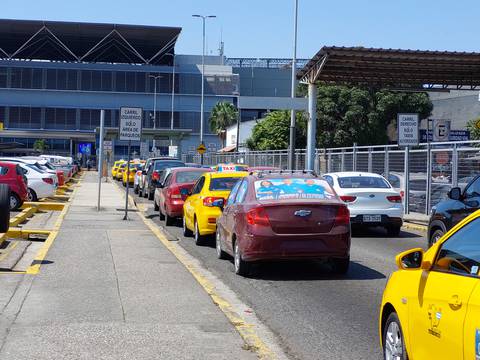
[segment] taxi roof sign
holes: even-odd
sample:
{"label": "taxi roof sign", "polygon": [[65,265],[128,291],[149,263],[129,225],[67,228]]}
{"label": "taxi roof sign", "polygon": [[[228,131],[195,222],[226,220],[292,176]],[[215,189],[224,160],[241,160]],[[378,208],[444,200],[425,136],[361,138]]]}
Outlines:
{"label": "taxi roof sign", "polygon": [[197,147],[197,151],[200,155],[201,154],[205,153],[207,149],[206,148],[204,144],[203,143],[201,144]]}

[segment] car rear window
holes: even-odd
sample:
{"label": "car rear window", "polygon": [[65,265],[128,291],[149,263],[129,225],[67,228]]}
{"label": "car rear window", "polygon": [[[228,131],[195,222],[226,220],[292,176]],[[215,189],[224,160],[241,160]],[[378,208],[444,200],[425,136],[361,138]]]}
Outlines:
{"label": "car rear window", "polygon": [[391,187],[384,179],[380,177],[366,176],[350,176],[346,177],[339,177],[338,180],[339,186],[342,188],[377,188],[386,189]]}
{"label": "car rear window", "polygon": [[212,191],[230,191],[241,178],[242,177],[224,177],[220,178],[212,178],[210,182],[209,190]]}
{"label": "car rear window", "polygon": [[5,175],[7,174],[9,170],[8,167],[2,166],[0,166],[0,175],[4,176]]}
{"label": "car rear window", "polygon": [[336,195],[326,181],[312,178],[287,178],[275,179],[268,178],[255,181],[254,185],[257,200],[271,200],[275,199],[279,200],[284,199],[332,199],[336,197]]}
{"label": "car rear window", "polygon": [[155,161],[154,166],[154,170],[158,171],[167,168],[182,167],[186,165],[182,162],[178,161],[168,161],[162,160],[160,161]]}
{"label": "car rear window", "polygon": [[204,172],[202,171],[186,171],[182,172],[178,172],[176,178],[176,182],[181,184],[185,183],[189,183],[196,182]]}

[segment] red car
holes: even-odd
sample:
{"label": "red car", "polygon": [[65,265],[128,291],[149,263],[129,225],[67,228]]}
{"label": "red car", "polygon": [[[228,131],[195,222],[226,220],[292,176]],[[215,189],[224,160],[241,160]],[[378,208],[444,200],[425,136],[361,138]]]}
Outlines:
{"label": "red car", "polygon": [[0,183],[8,185],[10,190],[10,210],[16,210],[22,206],[27,199],[28,195],[28,188],[27,184],[28,182],[23,170],[18,164],[5,162],[0,162]]}
{"label": "red car", "polygon": [[183,167],[169,169],[169,172],[164,181],[162,187],[157,189],[155,203],[158,204],[160,217],[161,220],[165,220],[167,226],[173,225],[175,219],[183,216],[183,209],[184,201],[200,176],[206,172],[210,172],[213,170],[204,168]]}
{"label": "red car", "polygon": [[350,217],[348,208],[339,198],[327,182],[313,174],[295,173],[264,173],[260,172],[246,177],[236,184],[225,204],[223,200],[218,200],[213,204],[223,209],[223,213],[217,221],[216,246],[218,258],[223,259],[228,254],[234,257],[235,272],[240,275],[248,274],[251,263],[255,261],[311,258],[328,259],[337,273],[343,274],[348,271],[350,255]]}

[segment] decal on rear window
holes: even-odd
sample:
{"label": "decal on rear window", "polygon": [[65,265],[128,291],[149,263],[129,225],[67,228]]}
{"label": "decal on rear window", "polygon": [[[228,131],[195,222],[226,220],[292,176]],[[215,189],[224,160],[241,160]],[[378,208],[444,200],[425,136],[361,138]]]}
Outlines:
{"label": "decal on rear window", "polygon": [[256,181],[254,185],[255,185],[256,198],[259,200],[284,199],[331,199],[335,198],[335,194],[333,192],[328,186],[326,182],[322,180],[309,178],[285,178],[281,179],[264,179]]}

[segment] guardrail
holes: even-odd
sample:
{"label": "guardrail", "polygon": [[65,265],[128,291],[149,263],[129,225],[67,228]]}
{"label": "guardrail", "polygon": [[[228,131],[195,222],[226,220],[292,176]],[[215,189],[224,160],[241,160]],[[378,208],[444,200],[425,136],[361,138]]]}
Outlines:
{"label": "guardrail", "polygon": [[[405,198],[406,213],[413,212],[429,215],[432,207],[445,198],[451,187],[455,186],[466,187],[471,179],[480,173],[480,141],[460,142],[423,143],[416,147],[412,148],[408,151],[395,145],[358,146],[320,149],[316,149],[315,170],[320,174],[343,171],[357,171],[372,172],[384,175]],[[253,166],[272,166],[284,169],[288,168],[288,150],[278,150],[274,151],[252,151],[236,153],[204,153],[204,165],[215,165],[219,163],[243,163]],[[297,170],[305,168],[306,160],[306,152],[303,148],[295,151],[296,166]],[[200,163],[200,155],[183,155],[183,161]]]}

